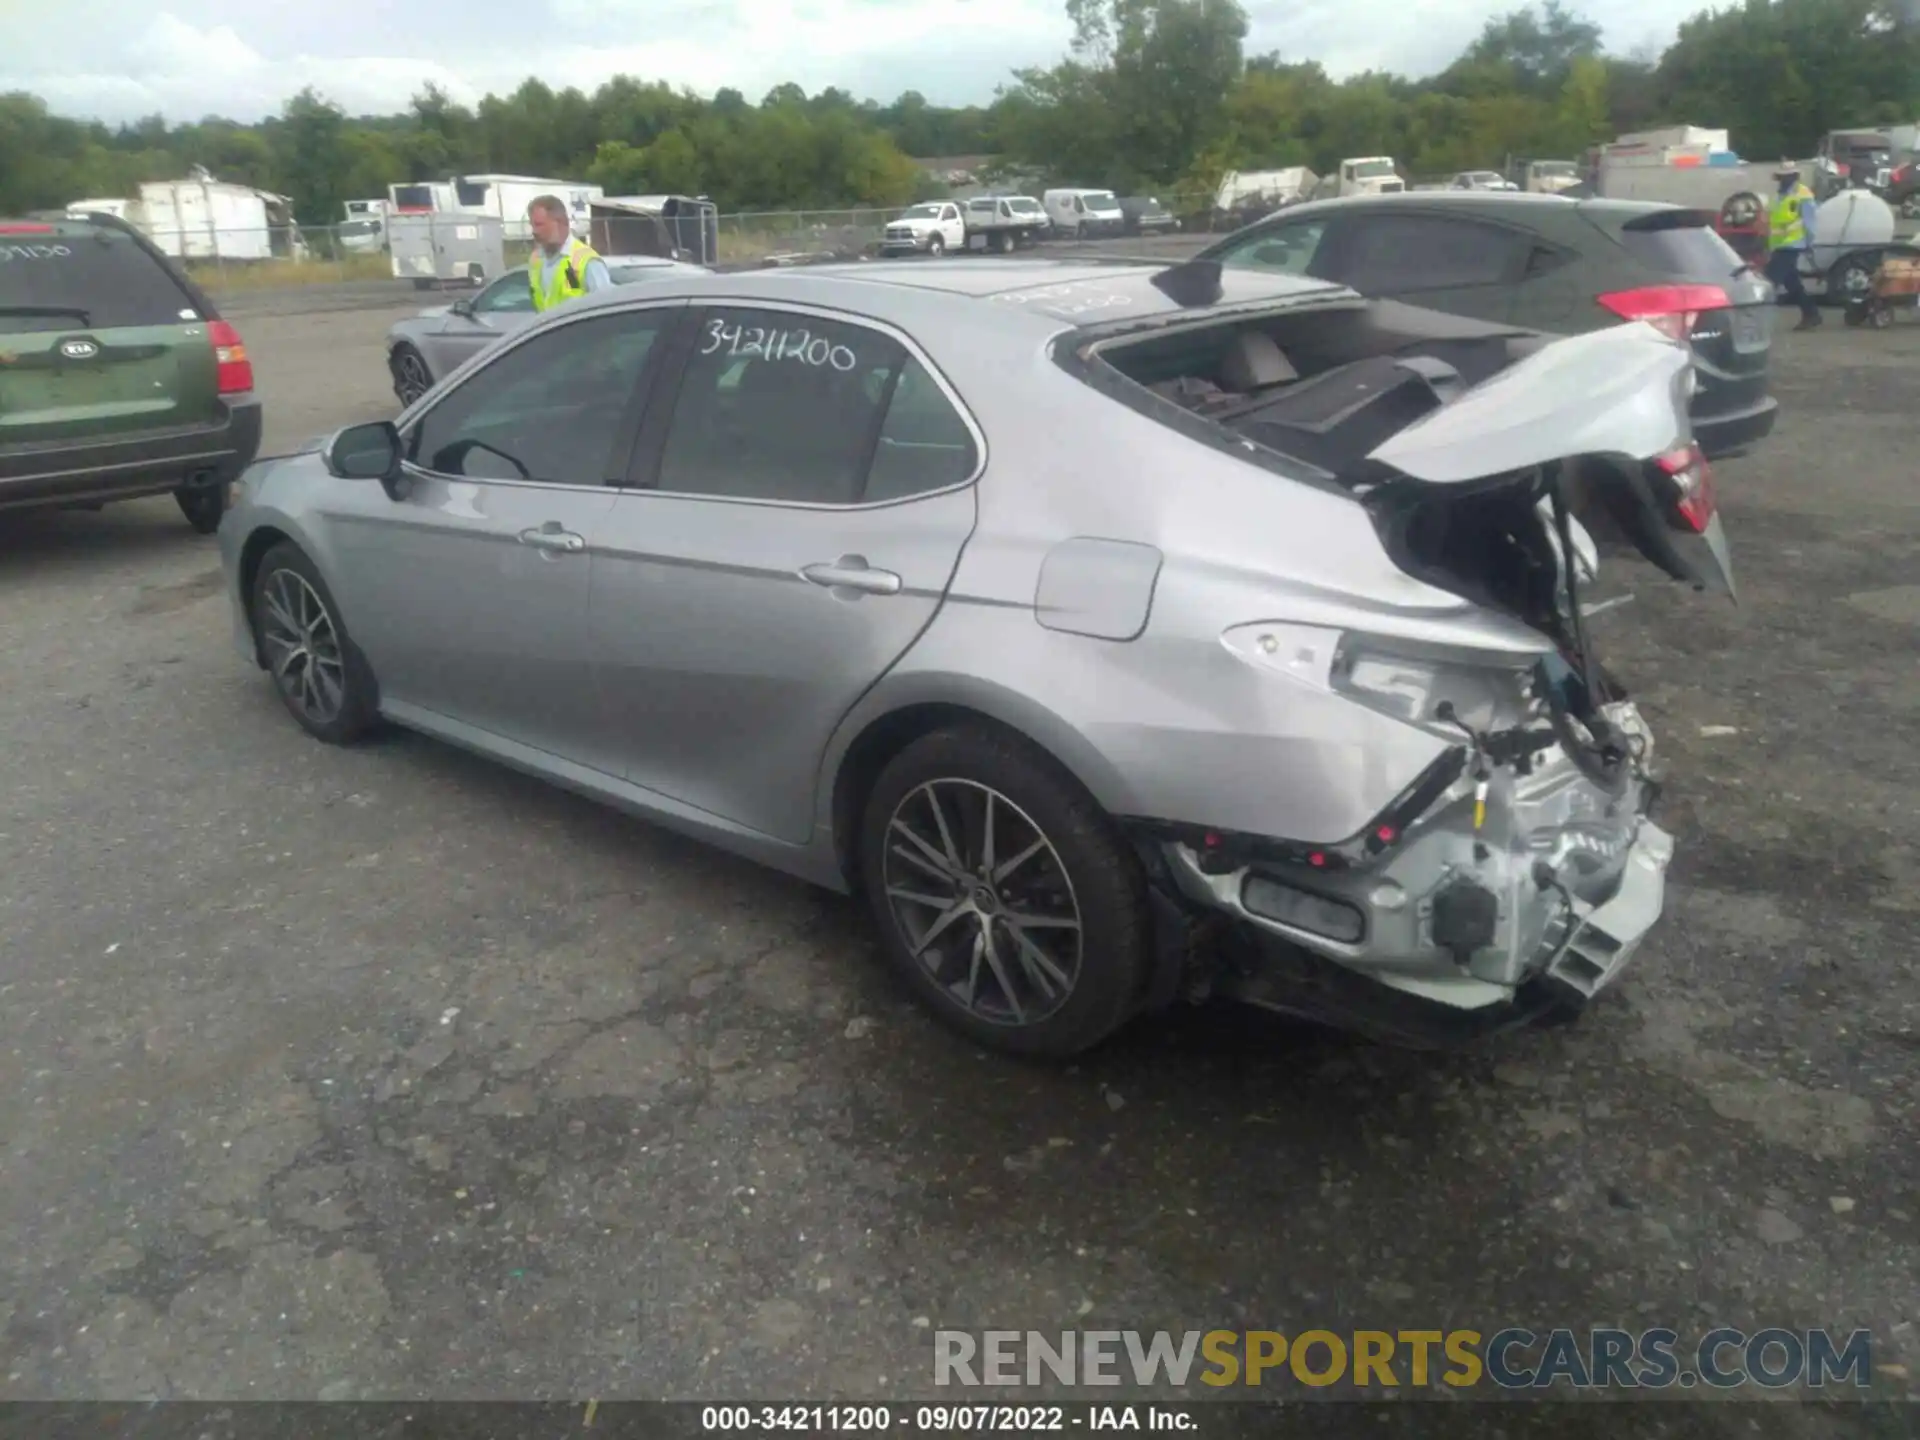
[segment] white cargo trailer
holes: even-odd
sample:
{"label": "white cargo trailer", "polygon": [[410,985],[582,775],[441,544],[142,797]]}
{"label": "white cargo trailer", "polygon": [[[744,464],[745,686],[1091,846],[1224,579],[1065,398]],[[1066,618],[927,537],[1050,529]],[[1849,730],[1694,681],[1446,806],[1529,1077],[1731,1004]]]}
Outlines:
{"label": "white cargo trailer", "polygon": [[143,183],[139,188],[140,226],[166,255],[182,261],[254,261],[271,259],[273,248],[268,196],[254,188],[204,179],[187,180]]}
{"label": "white cargo trailer", "polygon": [[478,288],[508,268],[499,219],[484,214],[396,214],[386,221],[392,272],[396,278],[411,280],[417,289],[435,288],[450,283],[463,283]]}
{"label": "white cargo trailer", "polygon": [[438,214],[443,215],[489,216],[500,221],[506,243],[531,245],[533,238],[526,211],[534,199],[547,194],[561,199],[569,208],[574,233],[584,237],[589,231],[592,203],[606,197],[602,186],[560,179],[488,173],[449,178],[443,182],[414,182],[390,186],[390,213],[396,215]]}
{"label": "white cargo trailer", "polygon": [[544,195],[556,196],[568,205],[573,232],[584,237],[589,232],[592,203],[606,198],[603,186],[565,180],[502,174],[483,174],[460,177],[454,184],[476,198],[479,210],[500,218],[507,243],[533,243],[527,211],[533,200]]}

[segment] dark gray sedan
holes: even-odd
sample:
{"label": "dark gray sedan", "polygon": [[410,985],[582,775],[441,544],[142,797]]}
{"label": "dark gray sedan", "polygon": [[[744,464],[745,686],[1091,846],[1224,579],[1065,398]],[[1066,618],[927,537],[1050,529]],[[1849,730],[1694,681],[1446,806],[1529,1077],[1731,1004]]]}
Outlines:
{"label": "dark gray sedan", "polygon": [[[388,333],[387,348],[395,394],[403,406],[411,404],[479,350],[530,322],[535,316],[527,268],[524,264],[507,271],[477,293],[444,306],[431,307],[396,323]],[[616,286],[711,272],[704,266],[649,256],[606,256],[610,274]]]}

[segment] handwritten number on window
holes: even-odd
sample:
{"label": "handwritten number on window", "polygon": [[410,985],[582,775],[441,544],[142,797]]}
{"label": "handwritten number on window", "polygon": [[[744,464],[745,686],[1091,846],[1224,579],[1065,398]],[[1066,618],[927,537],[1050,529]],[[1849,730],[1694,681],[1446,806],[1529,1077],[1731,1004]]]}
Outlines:
{"label": "handwritten number on window", "polygon": [[728,357],[755,357],[773,361],[791,361],[817,368],[828,366],[843,373],[852,371],[859,365],[856,355],[848,346],[813,336],[808,330],[774,331],[756,327],[728,326],[722,318],[708,321],[700,354],[709,355],[725,352]]}

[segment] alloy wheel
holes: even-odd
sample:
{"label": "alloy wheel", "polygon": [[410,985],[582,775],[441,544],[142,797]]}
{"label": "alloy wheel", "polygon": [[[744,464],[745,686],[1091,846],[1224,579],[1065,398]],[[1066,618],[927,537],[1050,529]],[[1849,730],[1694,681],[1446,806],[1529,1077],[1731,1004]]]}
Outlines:
{"label": "alloy wheel", "polygon": [[935,985],[975,1017],[996,1025],[1031,1026],[1055,1014],[1070,998],[1081,970],[1084,941],[1082,919],[1072,882],[1054,845],[1027,814],[1000,792],[971,780],[939,779],[922,783],[902,798],[889,820],[883,874],[889,906],[908,949]]}
{"label": "alloy wheel", "polygon": [[293,569],[276,569],[262,590],[261,639],[276,683],[286,700],[314,725],[325,726],[339,717],[346,702],[345,662],[335,622],[315,589]]}
{"label": "alloy wheel", "polygon": [[411,405],[431,388],[432,379],[423,358],[415,352],[409,349],[400,352],[395,359],[395,368],[398,392],[403,404]]}

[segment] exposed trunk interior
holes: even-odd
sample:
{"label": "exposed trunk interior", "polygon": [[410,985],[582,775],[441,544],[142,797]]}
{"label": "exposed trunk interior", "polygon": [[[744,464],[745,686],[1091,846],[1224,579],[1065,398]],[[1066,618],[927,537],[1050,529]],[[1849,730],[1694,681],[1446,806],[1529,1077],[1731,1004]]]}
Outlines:
{"label": "exposed trunk interior", "polygon": [[1342,482],[1361,484],[1375,478],[1364,459],[1382,440],[1546,344],[1546,337],[1383,300],[1283,312],[1173,331],[1108,349],[1102,356],[1119,373],[1154,392]]}
{"label": "exposed trunk interior", "polygon": [[[1362,500],[1397,566],[1432,585],[1519,618],[1553,640],[1561,658],[1547,689],[1556,735],[1585,771],[1611,784],[1624,760],[1598,707],[1625,695],[1594,656],[1580,619],[1582,566],[1563,564],[1562,555],[1580,555],[1594,537],[1574,510],[1585,508],[1604,538],[1634,540],[1619,523],[1619,476],[1603,477],[1577,460],[1496,473],[1464,483],[1425,485],[1367,458],[1383,441],[1553,342],[1553,338],[1390,302],[1374,301],[1220,321],[1106,347],[1101,360],[1149,391],[1315,471]],[[1604,503],[1580,505],[1597,488]]]}

